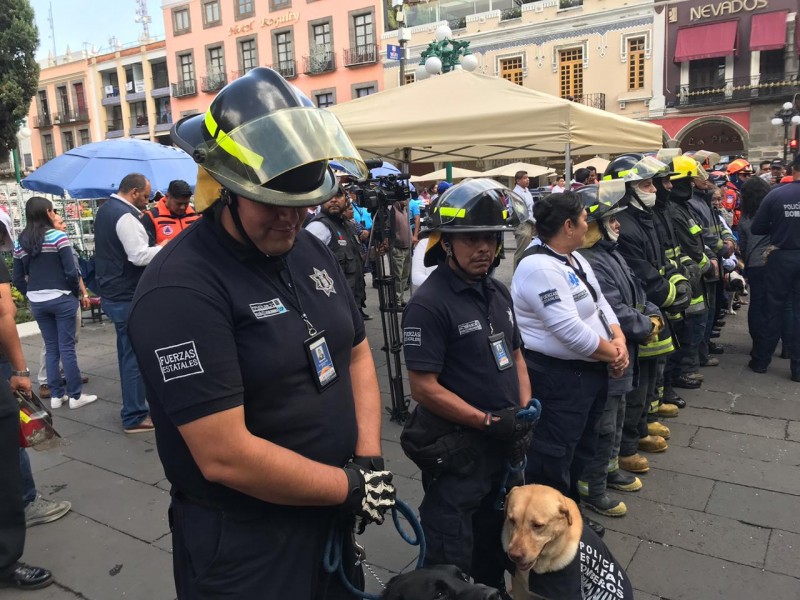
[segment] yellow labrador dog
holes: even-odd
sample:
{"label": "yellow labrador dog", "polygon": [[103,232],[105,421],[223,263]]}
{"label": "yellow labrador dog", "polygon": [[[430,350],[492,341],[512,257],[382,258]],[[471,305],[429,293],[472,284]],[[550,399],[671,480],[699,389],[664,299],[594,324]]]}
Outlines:
{"label": "yellow labrador dog", "polygon": [[576,503],[551,487],[540,485],[529,485],[513,488],[506,498],[505,519],[502,535],[503,548],[517,567],[512,589],[514,600],[546,599],[551,600],[633,600],[633,592],[627,575],[602,541],[590,528],[584,528],[582,518]]}

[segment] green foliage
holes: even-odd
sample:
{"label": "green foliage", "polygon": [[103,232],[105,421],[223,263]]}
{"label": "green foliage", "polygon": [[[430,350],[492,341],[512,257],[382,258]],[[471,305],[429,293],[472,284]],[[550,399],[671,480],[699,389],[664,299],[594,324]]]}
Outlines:
{"label": "green foliage", "polygon": [[17,146],[16,134],[22,121],[27,115],[31,99],[35,93],[38,85],[39,67],[35,59],[35,54],[39,41],[38,31],[34,21],[34,13],[29,0],[3,0],[0,10],[0,154],[5,154]]}

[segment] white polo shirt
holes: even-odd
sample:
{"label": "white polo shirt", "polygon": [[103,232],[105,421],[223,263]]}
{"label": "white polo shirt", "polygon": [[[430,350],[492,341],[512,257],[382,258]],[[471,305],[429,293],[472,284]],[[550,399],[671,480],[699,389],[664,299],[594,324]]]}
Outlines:
{"label": "white polo shirt", "polygon": [[[511,290],[515,313],[525,348],[554,358],[597,362],[588,357],[598,349],[601,337],[609,341],[609,336],[601,320],[599,311],[602,311],[610,325],[619,323],[613,311],[602,294],[601,288],[588,262],[575,252],[571,256],[572,261],[577,262],[584,272],[597,297],[596,303],[592,294],[573,268],[557,258],[548,254],[542,253],[526,257],[519,264],[513,276]],[[541,241],[536,237],[532,245],[542,245]]]}

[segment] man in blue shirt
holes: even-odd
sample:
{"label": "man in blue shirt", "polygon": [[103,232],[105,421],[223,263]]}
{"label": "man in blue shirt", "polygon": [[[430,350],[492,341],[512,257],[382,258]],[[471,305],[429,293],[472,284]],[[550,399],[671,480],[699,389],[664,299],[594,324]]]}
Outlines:
{"label": "man in blue shirt", "polygon": [[416,191],[411,192],[411,198],[409,201],[409,210],[408,208],[412,237],[412,245],[415,247],[419,240],[418,237],[420,228],[421,210],[423,203],[420,199]]}
{"label": "man in blue shirt", "polygon": [[[766,284],[768,292],[764,318],[764,328],[759,331],[751,331],[753,342],[749,367],[758,374],[766,372],[780,337],[783,308],[787,300],[791,299],[793,310],[793,339],[799,339],[800,333],[800,154],[793,161],[793,182],[775,188],[764,198],[751,224],[751,234],[770,236],[771,243],[777,248],[770,253],[767,263]],[[800,383],[800,344],[792,344],[791,355],[791,379]]]}

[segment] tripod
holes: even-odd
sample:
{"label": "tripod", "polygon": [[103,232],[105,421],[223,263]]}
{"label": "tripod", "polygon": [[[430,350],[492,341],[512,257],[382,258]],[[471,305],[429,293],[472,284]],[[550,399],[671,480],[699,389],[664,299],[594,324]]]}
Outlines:
{"label": "tripod", "polygon": [[399,315],[402,309],[397,302],[396,276],[390,265],[387,270],[386,261],[391,259],[394,246],[394,234],[391,221],[394,217],[386,204],[382,203],[377,210],[373,222],[373,227],[370,234],[369,251],[370,256],[374,251],[376,271],[373,275],[378,287],[382,330],[384,344],[382,348],[385,355],[391,400],[391,406],[386,407],[392,421],[403,425],[409,415],[408,407],[410,402],[404,395],[400,354],[402,350],[402,339],[400,334]]}

